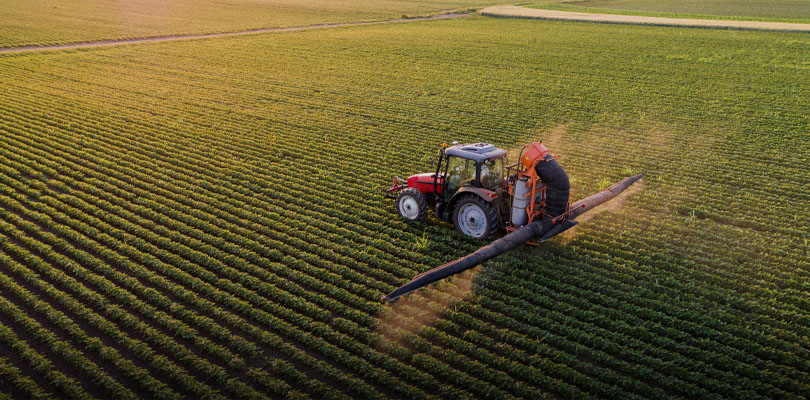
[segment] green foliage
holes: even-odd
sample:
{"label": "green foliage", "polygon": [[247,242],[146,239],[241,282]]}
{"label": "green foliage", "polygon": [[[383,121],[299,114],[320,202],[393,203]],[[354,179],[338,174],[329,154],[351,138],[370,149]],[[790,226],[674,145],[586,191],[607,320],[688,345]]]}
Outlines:
{"label": "green foliage", "polygon": [[439,0],[428,2],[412,0],[381,0],[375,1],[353,0],[235,0],[226,1],[206,0],[76,0],[67,2],[47,0],[6,0],[0,3],[0,48],[36,45],[50,45],[83,42],[173,35],[230,32],[267,28],[316,25],[321,24],[408,18],[453,11],[462,11],[498,3],[484,0]]}
{"label": "green foliage", "polygon": [[[0,344],[0,382],[11,397],[133,398],[481,398],[602,397],[627,398],[810,397],[809,215],[810,110],[810,37],[802,35],[473,18],[0,57],[0,277]],[[473,293],[462,300],[440,290],[417,292],[423,303],[404,302],[393,309],[379,304],[378,298],[419,273],[476,250],[481,244],[432,219],[416,225],[400,220],[380,191],[394,176],[424,171],[441,142],[484,140],[509,148],[542,138],[574,180],[575,198],[582,198],[630,173],[646,172],[643,188],[626,199],[625,206],[594,215],[571,234],[537,248],[525,247],[486,264],[473,281]],[[424,308],[440,311],[433,321],[419,323]]]}

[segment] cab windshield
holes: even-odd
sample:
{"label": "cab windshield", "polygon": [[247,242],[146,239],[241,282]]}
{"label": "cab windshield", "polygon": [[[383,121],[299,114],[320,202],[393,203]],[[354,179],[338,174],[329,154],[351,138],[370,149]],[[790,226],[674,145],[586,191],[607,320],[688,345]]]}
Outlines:
{"label": "cab windshield", "polygon": [[448,165],[445,181],[447,182],[448,195],[456,192],[460,187],[470,184],[474,178],[475,172],[475,161],[453,156],[449,156]]}
{"label": "cab windshield", "polygon": [[491,159],[481,162],[480,171],[480,178],[481,186],[487,188],[494,188],[501,184],[504,176],[503,165],[504,157],[495,159]]}

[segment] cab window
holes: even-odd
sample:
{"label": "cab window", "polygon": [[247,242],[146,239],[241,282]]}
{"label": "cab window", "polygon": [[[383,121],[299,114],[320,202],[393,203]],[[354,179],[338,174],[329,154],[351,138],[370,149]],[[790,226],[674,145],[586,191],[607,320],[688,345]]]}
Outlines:
{"label": "cab window", "polygon": [[471,183],[474,178],[475,168],[475,161],[465,159],[458,157],[450,156],[448,162],[448,167],[446,176],[447,188],[449,193],[453,193],[463,186]]}
{"label": "cab window", "polygon": [[504,158],[484,160],[481,164],[481,171],[480,176],[481,186],[487,188],[497,187],[502,181],[504,176],[503,169],[503,162]]}

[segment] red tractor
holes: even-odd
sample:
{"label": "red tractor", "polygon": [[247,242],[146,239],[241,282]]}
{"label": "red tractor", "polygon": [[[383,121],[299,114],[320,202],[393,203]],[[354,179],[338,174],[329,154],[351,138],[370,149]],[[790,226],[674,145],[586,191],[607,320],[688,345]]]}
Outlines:
{"label": "red tractor", "polygon": [[505,227],[507,231],[512,231],[537,219],[563,217],[567,213],[570,190],[568,176],[541,142],[525,145],[520,153],[520,162],[508,165],[506,151],[491,144],[483,143],[443,145],[436,161],[436,171],[408,176],[406,184],[400,184],[401,178],[395,178],[393,187],[386,191],[386,197],[396,198],[396,209],[400,215],[411,220],[425,219],[428,206],[434,209],[437,217],[445,221],[452,221],[457,231],[476,238],[492,239],[501,227]]}

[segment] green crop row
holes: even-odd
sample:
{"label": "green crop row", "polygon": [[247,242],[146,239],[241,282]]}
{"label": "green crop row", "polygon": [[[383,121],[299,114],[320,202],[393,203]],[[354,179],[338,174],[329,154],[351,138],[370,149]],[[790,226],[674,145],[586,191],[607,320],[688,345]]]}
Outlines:
{"label": "green crop row", "polygon": [[[266,304],[266,306],[270,307],[269,303],[264,302],[266,301],[261,300],[260,301],[258,297],[254,297],[254,302],[258,301],[258,305],[265,304]],[[301,324],[308,324],[302,319],[298,318],[296,321]],[[273,308],[276,310],[275,314],[278,314],[281,309],[277,308]],[[93,214],[97,214],[95,212],[91,212],[87,215]],[[180,262],[179,259],[174,259],[175,262]],[[70,212],[70,209],[66,211]],[[190,268],[190,263],[189,266]]]}
{"label": "green crop row", "polygon": [[31,45],[50,45],[116,39],[128,39],[183,34],[190,35],[240,31],[279,27],[288,27],[375,20],[395,19],[404,16],[418,16],[486,6],[493,3],[467,0],[454,0],[426,3],[410,0],[369,4],[353,0],[325,1],[321,0],[309,1],[274,0],[268,3],[257,3],[249,1],[226,3],[207,1],[172,0],[160,4],[122,3],[111,1],[92,1],[80,0],[69,4],[33,3],[13,0],[0,5],[1,23],[4,27],[4,33],[0,40],[0,47],[11,47]]}
{"label": "green crop row", "polygon": [[[499,398],[725,398],[809,397],[808,230],[807,127],[806,37],[787,34],[705,31],[472,18],[462,20],[304,32],[0,58],[0,139],[0,298],[9,304],[0,317],[4,353],[0,354],[0,377],[10,382],[8,395],[82,397]],[[615,209],[597,213],[566,235],[536,249],[525,246],[486,264],[474,275],[414,293],[395,306],[378,304],[378,298],[423,271],[467,254],[482,245],[434,219],[407,224],[380,195],[394,177],[425,171],[441,142],[485,140],[510,149],[543,138],[570,175],[577,200],[627,175],[645,171],[645,180]]]}

